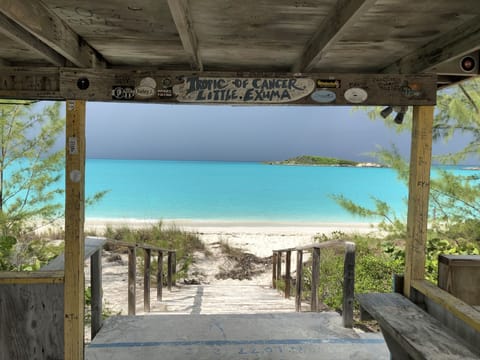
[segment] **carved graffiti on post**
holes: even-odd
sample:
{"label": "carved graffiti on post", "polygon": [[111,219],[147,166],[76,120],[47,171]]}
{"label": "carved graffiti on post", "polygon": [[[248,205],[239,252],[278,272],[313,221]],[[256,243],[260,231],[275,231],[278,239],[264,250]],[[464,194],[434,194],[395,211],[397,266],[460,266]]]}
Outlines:
{"label": "carved graffiti on post", "polygon": [[185,77],[183,83],[175,85],[173,89],[178,101],[183,102],[224,103],[284,103],[293,102],[309,95],[315,89],[315,83],[313,79],[299,78],[225,78],[203,77]]}

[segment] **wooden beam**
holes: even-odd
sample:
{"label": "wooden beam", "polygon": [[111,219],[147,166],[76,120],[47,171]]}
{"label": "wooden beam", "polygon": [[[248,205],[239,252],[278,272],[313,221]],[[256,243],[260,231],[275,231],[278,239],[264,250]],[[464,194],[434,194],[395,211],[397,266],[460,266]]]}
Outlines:
{"label": "wooden beam", "polygon": [[64,283],[64,271],[37,271],[35,272],[0,272],[0,284],[49,284]]}
{"label": "wooden beam", "polygon": [[[252,73],[158,71],[150,69],[83,69],[61,68],[0,68],[0,98],[53,99],[79,99],[91,101],[107,101],[153,103],[181,103],[250,104],[260,105],[287,104],[327,106],[352,105],[364,106],[371,105],[392,105],[396,106],[423,105],[432,105],[436,103],[437,77],[432,74],[348,74],[326,73]],[[355,99],[345,96],[353,85],[361,90],[356,89],[365,96]],[[326,91],[331,97],[331,101],[325,101],[320,97]],[[152,78],[147,82],[150,86],[143,86],[146,78]]]}
{"label": "wooden beam", "polygon": [[478,332],[480,332],[480,312],[476,310],[471,306],[459,299],[429,282],[425,280],[413,280],[411,286],[434,302],[446,309],[456,317],[463,321]]}
{"label": "wooden beam", "polygon": [[480,15],[463,24],[440,37],[436,38],[432,41],[404,57],[382,70],[383,73],[417,73],[426,72],[432,68],[440,64],[454,59],[480,49]]}
{"label": "wooden beam", "polygon": [[85,168],[85,101],[69,100],[67,104],[66,115],[66,157],[65,230],[65,267],[64,308],[65,316],[64,327],[65,359],[78,360],[83,359],[84,353],[84,244]]}
{"label": "wooden beam", "polygon": [[405,273],[404,292],[405,296],[410,297],[411,283],[414,280],[423,280],[425,275],[425,258],[427,234],[428,210],[429,199],[430,179],[432,144],[432,132],[434,112],[434,106],[415,106],[413,109],[413,123],[410,162],[410,169],[407,226],[407,236],[405,260]]}
{"label": "wooden beam", "polygon": [[190,58],[192,70],[199,71],[203,71],[203,65],[199,54],[198,45],[198,40],[193,25],[187,0],[168,0],[168,4],[183,46]]}
{"label": "wooden beam", "polygon": [[11,63],[4,59],[0,58],[0,66],[2,67],[6,67],[11,66]]}
{"label": "wooden beam", "polygon": [[59,66],[65,66],[66,62],[65,58],[57,53],[34,36],[4,15],[0,12],[0,33],[1,33],[23,46],[34,51],[42,57],[54,65]]}
{"label": "wooden beam", "polygon": [[87,44],[69,27],[54,13],[44,6],[40,1],[34,0],[27,1],[9,0],[0,0],[0,12],[13,21],[56,52],[60,54],[78,67],[87,68],[103,62],[97,55],[97,53]]}
{"label": "wooden beam", "polygon": [[292,68],[292,72],[308,72],[312,70],[324,54],[326,52],[340,40],[350,26],[356,22],[359,18],[369,10],[376,0],[338,0],[335,4],[329,14],[325,16],[325,19],[307,43],[300,58]]}

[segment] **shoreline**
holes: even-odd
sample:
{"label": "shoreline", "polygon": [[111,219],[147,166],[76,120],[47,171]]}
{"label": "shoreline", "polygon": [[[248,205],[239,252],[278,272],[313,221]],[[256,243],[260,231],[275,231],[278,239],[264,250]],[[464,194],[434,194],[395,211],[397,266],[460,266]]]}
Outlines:
{"label": "shoreline", "polygon": [[[367,223],[343,222],[316,222],[268,221],[220,220],[166,219],[161,221],[166,227],[174,226],[182,230],[196,233],[207,246],[218,246],[219,241],[260,257],[266,257],[271,256],[273,250],[303,246],[313,243],[315,236],[330,236],[335,233],[356,234],[366,235],[379,232],[378,228]],[[100,233],[105,231],[107,227],[118,228],[126,226],[133,229],[141,229],[158,223],[160,220],[134,219],[92,218],[85,218],[85,230]]]}
{"label": "shoreline", "polygon": [[264,233],[267,234],[283,234],[287,235],[302,234],[308,235],[323,234],[339,231],[347,233],[368,233],[378,231],[376,224],[361,222],[325,222],[273,221],[231,220],[213,220],[191,219],[167,219],[159,220],[155,219],[113,218],[85,218],[85,230],[102,231],[108,227],[117,228],[126,226],[135,229],[139,229],[158,224],[160,220],[164,226],[171,227],[177,227],[183,230],[207,234],[224,234],[231,233],[254,234]]}

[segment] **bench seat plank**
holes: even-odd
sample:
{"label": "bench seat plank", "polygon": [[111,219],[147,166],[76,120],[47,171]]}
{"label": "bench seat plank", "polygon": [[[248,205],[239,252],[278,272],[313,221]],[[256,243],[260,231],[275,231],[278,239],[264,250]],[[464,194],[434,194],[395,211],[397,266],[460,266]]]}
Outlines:
{"label": "bench seat plank", "polygon": [[414,359],[430,359],[434,360],[447,359],[480,359],[480,356],[475,354],[459,339],[437,320],[423,310],[405,297],[397,293],[371,293],[367,294],[358,294],[357,298],[363,310],[370,314],[379,324],[387,340],[387,336],[394,340],[400,347]]}

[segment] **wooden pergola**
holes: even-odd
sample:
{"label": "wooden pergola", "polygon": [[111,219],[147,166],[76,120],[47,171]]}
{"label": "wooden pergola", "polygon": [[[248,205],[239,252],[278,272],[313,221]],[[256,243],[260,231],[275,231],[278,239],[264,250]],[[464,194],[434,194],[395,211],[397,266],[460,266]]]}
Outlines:
{"label": "wooden pergola", "polygon": [[0,0],[0,98],[47,100],[65,100],[67,117],[66,144],[66,179],[64,335],[66,359],[83,359],[84,253],[85,105],[87,101],[138,102],[172,104],[231,104],[254,105],[290,104],[316,106],[384,105],[396,107],[413,106],[413,124],[411,153],[404,295],[409,296],[414,289],[432,299],[480,332],[479,317],[424,281],[425,255],[433,120],[436,90],[478,75],[480,40],[480,2],[476,0],[213,0],[27,0]]}

